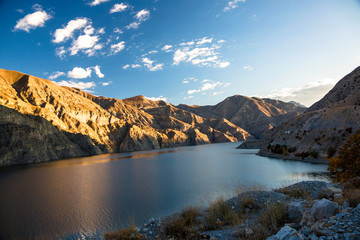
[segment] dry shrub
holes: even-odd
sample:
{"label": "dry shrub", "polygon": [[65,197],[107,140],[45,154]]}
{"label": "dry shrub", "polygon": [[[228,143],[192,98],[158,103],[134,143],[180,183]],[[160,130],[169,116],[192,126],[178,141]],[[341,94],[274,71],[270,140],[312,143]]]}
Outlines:
{"label": "dry shrub", "polygon": [[269,236],[276,233],[278,231],[279,231],[282,226],[289,221],[288,218],[288,205],[287,205],[283,203],[273,203],[275,204],[270,204],[261,214],[259,217],[259,222],[261,226],[263,232],[258,234],[263,235]]}
{"label": "dry shrub", "polygon": [[199,235],[199,231],[194,226],[198,223],[199,209],[194,207],[188,207],[182,212],[178,215],[173,217],[170,219],[168,221],[164,226],[163,230],[164,234],[168,237],[172,237],[176,239],[196,239]]}
{"label": "dry shrub", "polygon": [[258,191],[262,191],[266,190],[266,188],[263,184],[257,183],[250,183],[252,184],[244,183],[240,183],[236,185],[234,192],[238,195],[245,192]]}
{"label": "dry shrub", "polygon": [[278,190],[277,191],[282,193],[290,197],[294,198],[311,199],[310,192],[304,189],[292,188],[285,187]]}
{"label": "dry shrub", "polygon": [[360,189],[345,189],[343,194],[345,199],[348,199],[351,207],[356,207],[360,202]]}
{"label": "dry shrub", "polygon": [[344,145],[340,148],[338,157],[334,157],[329,160],[329,170],[333,177],[336,182],[341,182],[343,183],[353,179],[360,176],[360,131],[357,131],[354,135],[349,138]]}
{"label": "dry shrub", "polygon": [[131,226],[123,230],[111,232],[104,235],[105,240],[139,240],[148,239],[143,235],[139,234],[137,230],[136,232],[136,227],[133,225],[131,225]]}
{"label": "dry shrub", "polygon": [[231,204],[226,203],[223,199],[218,199],[210,205],[208,214],[206,217],[206,223],[209,229],[218,229],[222,227],[224,225],[236,225],[240,223],[240,219],[238,215],[234,212],[230,205]]}

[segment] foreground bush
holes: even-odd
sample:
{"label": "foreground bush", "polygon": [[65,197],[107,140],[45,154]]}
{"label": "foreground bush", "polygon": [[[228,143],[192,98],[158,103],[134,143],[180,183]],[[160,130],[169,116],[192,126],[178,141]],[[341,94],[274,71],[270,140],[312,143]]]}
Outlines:
{"label": "foreground bush", "polygon": [[198,218],[199,213],[199,209],[194,207],[187,207],[181,214],[177,216],[172,217],[165,225],[163,230],[165,235],[168,237],[171,237],[177,239],[197,239],[199,235],[199,231],[195,227],[195,225],[199,223]]}
{"label": "foreground bush", "polygon": [[111,232],[104,235],[105,240],[140,240],[147,239],[146,237],[140,234],[139,234],[134,225],[133,225],[128,228],[123,230]]}
{"label": "foreground bush", "polygon": [[209,229],[218,229],[222,227],[224,225],[235,225],[239,223],[240,221],[238,214],[236,214],[228,203],[221,199],[219,199],[210,205],[208,214],[206,217],[206,223]]}
{"label": "foreground bush", "polygon": [[338,157],[334,157],[329,160],[330,161],[329,166],[329,170],[333,177],[336,182],[345,182],[360,176],[360,133],[358,130],[354,135],[349,138],[339,151]]}

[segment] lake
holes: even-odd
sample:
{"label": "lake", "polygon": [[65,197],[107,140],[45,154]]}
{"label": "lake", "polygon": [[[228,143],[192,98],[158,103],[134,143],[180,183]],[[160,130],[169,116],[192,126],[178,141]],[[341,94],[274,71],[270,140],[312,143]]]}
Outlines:
{"label": "lake", "polygon": [[101,236],[104,232],[126,226],[130,222],[141,225],[151,217],[155,218],[168,215],[189,205],[199,205],[206,206],[208,202],[220,196],[230,197],[235,189],[242,184],[251,184],[255,182],[271,188],[304,180],[315,179],[326,180],[327,165],[275,159],[257,156],[257,150],[245,150],[235,149],[240,143],[227,143],[166,149],[129,153],[109,154],[80,158],[76,158],[0,170],[0,239],[84,239]]}

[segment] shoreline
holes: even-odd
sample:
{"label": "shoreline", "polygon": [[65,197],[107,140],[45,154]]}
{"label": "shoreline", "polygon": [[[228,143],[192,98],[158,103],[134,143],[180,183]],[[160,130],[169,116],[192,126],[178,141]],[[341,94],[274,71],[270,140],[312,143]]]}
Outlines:
{"label": "shoreline", "polygon": [[[279,240],[292,239],[306,240],[321,239],[360,239],[360,199],[355,203],[347,199],[346,191],[342,186],[330,182],[318,181],[304,181],[281,188],[265,191],[258,189],[243,192],[229,199],[216,201],[206,208],[189,207],[180,212],[158,219],[151,218],[141,226],[132,226],[126,229],[104,234],[105,240],[116,239],[209,239],[215,240],[256,239]],[[215,217],[213,222],[208,220],[214,212],[214,208],[219,207],[218,211],[222,211],[226,208],[225,217],[221,214]],[[274,222],[263,221],[269,215],[276,218],[276,227],[272,226]],[[131,238],[115,238],[120,236],[124,237],[125,232]],[[344,229],[345,223],[348,227]]]}
{"label": "shoreline", "polygon": [[318,164],[329,164],[329,162],[327,159],[317,158],[318,159],[310,158],[303,158],[291,155],[286,156],[277,154],[260,152],[260,150],[259,148],[259,152],[256,154],[263,157],[266,157],[276,159],[288,160],[305,162],[309,163]]}

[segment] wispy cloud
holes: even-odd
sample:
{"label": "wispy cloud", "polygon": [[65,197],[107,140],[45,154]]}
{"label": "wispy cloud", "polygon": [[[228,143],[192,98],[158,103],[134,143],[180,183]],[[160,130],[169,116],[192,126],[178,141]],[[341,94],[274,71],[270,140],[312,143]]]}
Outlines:
{"label": "wispy cloud", "polygon": [[238,7],[239,3],[243,3],[247,1],[245,0],[230,0],[232,1],[228,1],[227,5],[224,9],[224,11],[228,11],[230,10]]}
{"label": "wispy cloud", "polygon": [[298,102],[307,106],[309,106],[319,100],[336,84],[336,80],[330,78],[326,78],[312,82],[301,87],[293,88],[283,88],[274,90],[271,94],[264,96],[260,96],[262,97],[273,98],[288,102],[289,101],[293,101]]}
{"label": "wispy cloud", "polygon": [[243,69],[246,70],[251,71],[255,69],[251,66],[244,66]]}
{"label": "wispy cloud", "polygon": [[94,0],[88,4],[91,6],[96,6],[102,3],[110,1],[111,0]]}
{"label": "wispy cloud", "polygon": [[54,34],[54,38],[52,41],[55,43],[60,43],[70,38],[72,38],[75,31],[83,28],[89,23],[89,19],[85,18],[77,18],[74,20],[69,21],[65,27],[57,29],[56,30]]}
{"label": "wispy cloud", "polygon": [[151,71],[155,71],[164,69],[163,68],[164,64],[159,64],[153,65],[154,61],[149,59],[150,58],[144,57],[146,58],[142,58],[142,62],[144,63],[144,67],[145,66]]}
{"label": "wispy cloud", "polygon": [[54,82],[61,86],[64,86],[78,88],[85,91],[92,92],[92,91],[88,90],[96,87],[96,86],[95,82],[86,82],[72,81],[74,80],[67,81],[64,80],[59,82]]}
{"label": "wispy cloud", "polygon": [[214,67],[225,68],[229,66],[231,62],[221,60],[219,50],[222,47],[216,44],[211,44],[214,39],[205,37],[194,41],[180,43],[181,47],[176,49],[173,58],[173,64],[178,65],[183,62],[190,63],[194,65],[203,66],[209,66]]}
{"label": "wispy cloud", "polygon": [[163,96],[158,96],[160,97],[144,97],[146,98],[153,101],[157,101],[161,100],[166,102],[168,98]]}
{"label": "wispy cloud", "polygon": [[49,80],[53,80],[61,76],[63,76],[67,74],[65,72],[57,71],[53,73],[48,77]]}
{"label": "wispy cloud", "polygon": [[32,7],[35,11],[34,13],[28,14],[24,17],[18,20],[14,28],[14,31],[21,30],[28,32],[31,32],[29,31],[35,29],[38,27],[44,27],[46,21],[52,18],[50,14],[43,10],[41,6],[37,4],[36,4]]}
{"label": "wispy cloud", "polygon": [[168,52],[172,50],[169,50],[174,46],[171,45],[167,45],[163,46],[161,50]]}
{"label": "wispy cloud", "polygon": [[111,47],[111,54],[115,54],[121,51],[125,48],[125,43],[126,42],[122,41],[116,44],[112,44]]}
{"label": "wispy cloud", "polygon": [[[212,95],[217,95],[223,93],[223,91],[218,91],[212,92],[210,91],[212,91],[220,87],[223,88],[227,87],[231,84],[230,83],[226,83],[210,80],[212,79],[205,79],[199,82],[202,84],[197,88],[193,89],[189,89],[187,92],[188,95],[192,95],[196,93],[201,93],[205,94],[206,92],[211,92],[211,96]],[[189,83],[191,79],[187,78],[182,82],[186,81],[186,83]],[[190,78],[195,82],[198,82],[194,80],[197,78]]]}
{"label": "wispy cloud", "polygon": [[97,65],[93,67],[94,70],[96,75],[100,78],[104,78],[106,76],[101,72],[100,67],[101,66]]}
{"label": "wispy cloud", "polygon": [[146,9],[142,9],[142,10],[136,13],[134,17],[136,20],[136,21],[129,24],[124,28],[131,29],[137,29],[142,22],[147,21],[150,17],[150,11]]}
{"label": "wispy cloud", "polygon": [[114,6],[110,9],[110,13],[113,13],[122,12],[129,8],[129,5],[122,3],[118,4],[114,4]]}

